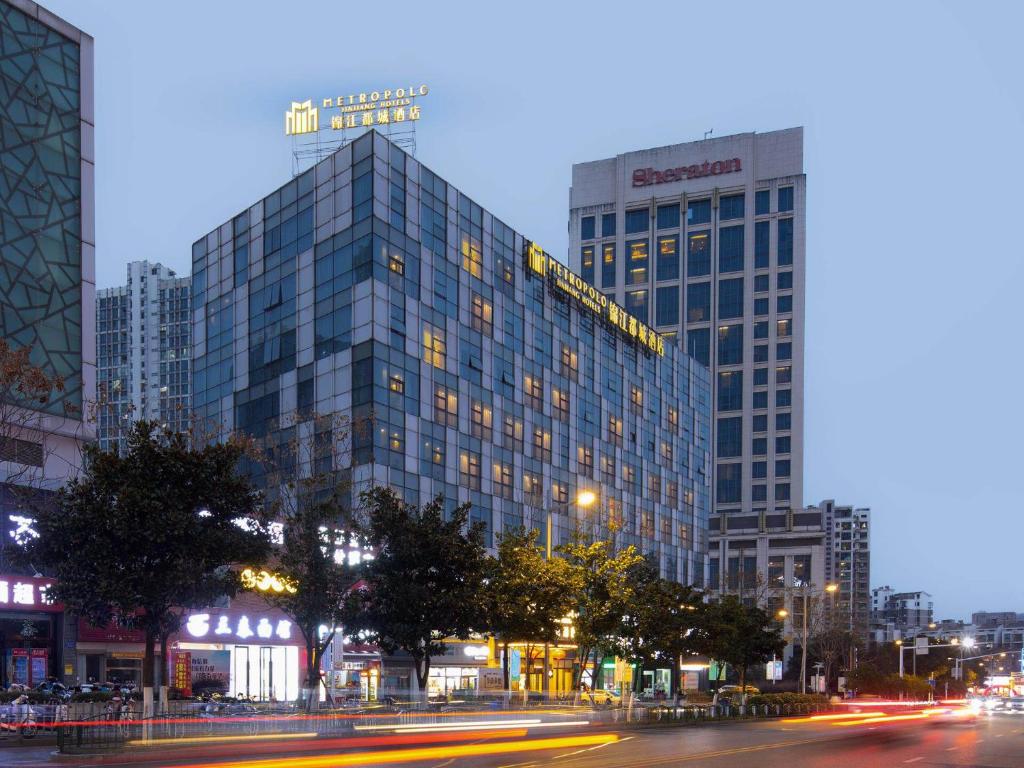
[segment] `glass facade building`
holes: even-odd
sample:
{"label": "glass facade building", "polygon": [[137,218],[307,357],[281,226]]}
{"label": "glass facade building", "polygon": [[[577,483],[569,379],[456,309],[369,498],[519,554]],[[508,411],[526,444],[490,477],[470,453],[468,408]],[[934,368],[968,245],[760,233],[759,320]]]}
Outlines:
{"label": "glass facade building", "polygon": [[173,271],[159,264],[137,261],[127,265],[127,285],[98,290],[96,308],[98,401],[96,417],[99,441],[104,451],[123,443],[127,427],[136,420],[155,420],[175,431],[187,431],[190,422],[191,280],[187,277],[177,277]]}
{"label": "glass facade building", "polygon": [[[30,0],[13,3],[0,0],[0,281],[0,337],[17,349],[30,348],[30,362],[52,377],[61,376],[64,388],[24,412],[24,416],[0,426],[0,481],[53,489],[78,470],[81,443],[93,438],[94,430],[85,413],[95,394],[94,270],[93,38]],[[3,526],[14,525],[9,508],[4,510]]]}
{"label": "glass facade building", "polygon": [[[626,332],[528,267],[527,251],[548,259],[523,236],[380,135],[371,131],[272,193],[193,244],[193,393],[195,414],[209,422],[285,444],[298,435],[330,440],[322,415],[343,413],[357,425],[344,471],[351,473],[354,494],[371,483],[387,483],[411,502],[422,503],[440,493],[450,503],[471,502],[473,518],[486,523],[490,544],[496,533],[522,524],[543,530],[551,510],[555,544],[565,541],[576,524],[595,534],[614,528],[619,545],[632,544],[656,557],[664,575],[686,582],[705,583],[711,468],[711,384],[706,368],[667,344],[662,355],[626,322]],[[573,503],[580,490],[593,490],[600,500],[587,510]]]}
{"label": "glass facade building", "polygon": [[714,495],[711,529],[722,536],[747,528],[746,520],[802,508],[805,218],[805,184],[802,128],[761,133],[749,133],[632,152],[573,166],[569,221],[570,265],[588,279],[599,279],[602,290],[636,312],[712,372]]}

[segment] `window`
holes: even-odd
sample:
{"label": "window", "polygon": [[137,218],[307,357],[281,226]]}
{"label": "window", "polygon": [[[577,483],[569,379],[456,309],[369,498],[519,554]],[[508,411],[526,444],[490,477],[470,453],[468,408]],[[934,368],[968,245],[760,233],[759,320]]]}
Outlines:
{"label": "window", "polygon": [[424,344],[424,360],[430,364],[437,368],[444,369],[446,365],[446,344],[444,336],[444,332],[429,324],[424,324],[423,336]]}
{"label": "window", "polygon": [[482,278],[482,259],[480,241],[464,232],[461,237],[461,248],[463,259],[462,265],[464,270],[470,273],[473,277]]}
{"label": "window", "polygon": [[705,366],[709,366],[710,362],[710,328],[687,330],[687,353],[697,361]]}
{"label": "window", "polygon": [[769,277],[766,273],[761,275],[756,275],[754,279],[754,293],[760,293],[767,292],[769,289]]}
{"label": "window", "polygon": [[602,214],[601,225],[602,237],[614,237],[616,234],[616,213],[607,213]]}
{"label": "window", "polygon": [[753,432],[767,432],[767,415],[763,414],[757,414],[752,417],[752,428]]}
{"label": "window", "polygon": [[479,491],[481,486],[481,459],[479,454],[469,451],[462,451],[460,454],[460,485],[470,489]]}
{"label": "window", "polygon": [[667,466],[670,466],[673,459],[673,445],[671,440],[663,440],[661,443],[661,455],[664,460],[668,462]]}
{"label": "window", "polygon": [[743,271],[744,267],[743,251],[744,243],[744,225],[737,225],[728,227],[722,227],[719,231],[719,247],[718,251],[719,263],[719,272],[730,272]]}
{"label": "window", "polygon": [[755,409],[766,409],[768,406],[768,393],[765,391],[754,391],[752,397],[752,407]]}
{"label": "window", "polygon": [[595,272],[594,255],[594,245],[588,245],[581,248],[581,276],[587,282],[593,285]]}
{"label": "window", "polygon": [[710,320],[710,282],[702,282],[700,283],[692,283],[687,285],[687,300],[686,302],[688,322],[697,322]]}
{"label": "window", "polygon": [[657,229],[677,229],[680,225],[680,211],[679,204],[658,205],[657,212]]}
{"label": "window", "polygon": [[735,195],[721,196],[719,202],[719,220],[725,220],[739,219],[744,217],[744,194]]}
{"label": "window", "polygon": [[541,427],[535,427],[533,432],[532,453],[532,457],[543,462],[550,463],[552,455],[551,440],[551,432]]}
{"label": "window", "polygon": [[577,458],[578,472],[589,478],[593,477],[594,466],[593,451],[592,446],[581,444],[578,445],[578,454]]}
{"label": "window", "polygon": [[791,336],[792,330],[792,319],[783,319],[777,321],[777,337],[783,338]]}
{"label": "window", "polygon": [[777,277],[777,288],[780,290],[792,289],[793,285],[793,273],[789,271],[779,273]]}
{"label": "window", "polygon": [[717,464],[716,502],[723,504],[740,502],[742,486],[741,481],[741,471],[742,465],[738,463]]}
{"label": "window", "polygon": [[754,323],[754,339],[767,339],[769,330],[768,321],[759,321]]}
{"label": "window", "polygon": [[503,421],[503,447],[519,453],[523,452],[524,428],[522,419],[511,414],[505,414]]}
{"label": "window", "polygon": [[766,386],[768,382],[768,369],[764,367],[754,368],[753,382],[754,386]]}
{"label": "window", "polygon": [[687,272],[687,277],[696,277],[710,274],[711,261],[710,256],[710,240],[709,231],[690,233],[688,237]]}
{"label": "window", "polygon": [[743,316],[744,281],[742,277],[719,281],[718,307],[718,319],[738,318]]}
{"label": "window", "polygon": [[755,192],[755,215],[762,215],[770,213],[770,190],[764,189],[766,190],[759,190]]}
{"label": "window", "polygon": [[754,303],[754,312],[755,316],[761,316],[768,315],[769,311],[769,298],[755,298]]}
{"label": "window", "polygon": [[752,455],[757,456],[763,456],[767,454],[767,438],[754,438],[752,441]]}
{"label": "window", "polygon": [[792,313],[792,302],[793,298],[792,295],[777,296],[777,313]]}
{"label": "window", "polygon": [[723,371],[718,373],[718,411],[724,411],[741,410],[743,405],[743,371]]}
{"label": "window", "polygon": [[687,211],[687,221],[688,225],[708,224],[711,220],[711,202],[709,198],[703,200],[689,201]]}
{"label": "window", "polygon": [[755,223],[755,242],[754,247],[755,265],[755,269],[769,268],[770,262],[770,221],[759,221]]}
{"label": "window", "polygon": [[434,418],[435,422],[441,425],[456,428],[458,427],[458,395],[456,390],[440,385],[435,388],[434,409]]}
{"label": "window", "polygon": [[776,407],[791,407],[791,389],[781,389],[776,391]]}
{"label": "window", "polygon": [[793,218],[779,219],[777,224],[778,250],[777,262],[779,266],[791,265],[793,262]]}
{"label": "window", "polygon": [[602,288],[614,288],[616,284],[615,243],[606,243],[602,245]]}
{"label": "window", "polygon": [[563,422],[568,422],[569,418],[569,394],[567,390],[552,387],[552,412],[555,418]]}
{"label": "window", "polygon": [[595,238],[595,216],[586,216],[581,218],[581,239],[586,240],[590,240]]}
{"label": "window", "polygon": [[389,254],[388,266],[390,271],[401,276],[405,274],[405,269],[404,254],[396,250],[392,250]]}
{"label": "window", "polygon": [[630,385],[630,401],[631,411],[635,413],[642,413],[643,403],[643,391],[641,387],[636,385]]}
{"label": "window", "polygon": [[512,499],[513,495],[513,473],[511,464],[495,461],[493,464],[493,491],[495,496],[506,499]]}
{"label": "window", "polygon": [[397,394],[404,394],[405,389],[405,385],[403,377],[401,373],[395,373],[390,376],[389,383],[389,390]]}
{"label": "window", "polygon": [[656,289],[656,315],[655,326],[674,326],[678,324],[679,320],[679,291],[678,286],[670,286],[660,287]]}
{"label": "window", "polygon": [[751,487],[752,496],[751,494],[752,501],[766,501],[767,497],[767,486],[763,484],[756,484]]}
{"label": "window", "polygon": [[626,293],[625,298],[625,308],[627,313],[631,314],[645,324],[649,322],[648,317],[648,290],[634,290]]}
{"label": "window", "polygon": [[649,257],[647,240],[635,240],[626,242],[626,251],[628,255],[627,264],[626,285],[645,284],[648,280],[648,263]]}
{"label": "window", "polygon": [[791,429],[791,413],[786,412],[776,414],[776,422],[775,426],[777,431],[787,431]]}
{"label": "window", "polygon": [[718,326],[718,365],[743,364],[743,324]]}
{"label": "window", "polygon": [[787,454],[790,453],[791,447],[791,440],[790,436],[777,436],[775,442],[775,453]]}
{"label": "window", "polygon": [[525,404],[539,411],[543,409],[543,378],[539,376],[527,374],[524,377],[524,400]]}
{"label": "window", "polygon": [[650,214],[648,209],[644,208],[625,212],[625,234],[628,235],[648,231]]}
{"label": "window", "polygon": [[778,190],[778,212],[788,212],[793,210],[794,192],[794,188],[790,186],[791,187],[780,187]]}
{"label": "window", "polygon": [[489,404],[473,400],[471,406],[471,436],[485,440],[492,440],[492,435],[493,413],[492,408]]}
{"label": "window", "polygon": [[578,355],[576,351],[568,346],[563,344],[561,350],[560,363],[561,367],[560,371],[561,375],[568,377],[571,381],[576,381],[578,377]]}
{"label": "window", "polygon": [[759,344],[754,346],[753,355],[753,360],[755,363],[768,362],[768,344]]}
{"label": "window", "polygon": [[755,479],[763,479],[767,477],[767,461],[754,461],[751,466],[751,476]]}
{"label": "window", "polygon": [[791,383],[792,377],[792,367],[787,365],[788,366],[780,366],[776,367],[776,374],[775,378],[776,384],[787,384]]}
{"label": "window", "polygon": [[717,446],[717,455],[722,458],[741,457],[742,449],[742,417],[736,417],[722,418],[718,419]]}
{"label": "window", "polygon": [[790,360],[792,356],[792,342],[783,342],[781,343],[777,343],[776,348],[776,360]]}
{"label": "window", "polygon": [[524,501],[528,504],[536,506],[540,506],[543,502],[543,489],[541,477],[534,473],[526,471],[523,476]]}
{"label": "window", "polygon": [[608,421],[608,442],[612,445],[621,447],[623,435],[623,419],[610,413]]}
{"label": "window", "polygon": [[677,408],[670,406],[667,409],[667,424],[670,431],[674,434],[678,434],[679,418],[679,412]]}
{"label": "window", "polygon": [[472,297],[471,306],[471,327],[475,330],[488,337],[493,336],[493,307],[492,303],[481,296],[474,293]]}
{"label": "window", "polygon": [[658,249],[656,275],[658,281],[679,279],[679,268],[678,235],[658,237]]}
{"label": "window", "polygon": [[775,486],[775,501],[785,501],[790,499],[790,483],[777,483]]}

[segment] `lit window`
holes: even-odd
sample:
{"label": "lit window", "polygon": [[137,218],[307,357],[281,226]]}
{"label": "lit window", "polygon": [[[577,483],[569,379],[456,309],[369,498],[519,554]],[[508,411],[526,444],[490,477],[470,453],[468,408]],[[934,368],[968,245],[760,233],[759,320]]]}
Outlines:
{"label": "lit window", "polygon": [[462,234],[461,247],[463,259],[463,268],[473,276],[478,278],[482,278],[482,259],[480,243],[477,239],[471,237],[467,234]]}
{"label": "lit window", "polygon": [[609,415],[608,426],[608,438],[610,443],[617,446],[622,446],[623,430],[623,420],[613,415]]}
{"label": "lit window", "polygon": [[552,387],[552,404],[555,417],[564,422],[569,421],[569,395],[567,391]]}
{"label": "lit window", "polygon": [[630,390],[630,400],[632,408],[636,413],[642,410],[643,402],[643,389],[636,385],[631,385]]}
{"label": "lit window", "polygon": [[401,375],[396,373],[391,376],[389,380],[389,389],[393,392],[401,394],[404,393],[404,381]]}
{"label": "lit window", "polygon": [[493,335],[493,307],[492,303],[481,296],[474,293],[472,297],[471,308],[471,327],[475,330],[489,337]]}
{"label": "lit window", "polygon": [[391,271],[399,275],[404,275],[405,267],[404,258],[403,254],[396,252],[392,252],[389,256],[389,260],[388,264],[390,271]]}
{"label": "lit window", "polygon": [[492,436],[492,425],[493,415],[491,406],[480,401],[473,401],[471,407],[471,435],[478,438],[490,440]]}
{"label": "lit window", "polygon": [[464,451],[460,453],[460,484],[472,490],[480,490],[481,480],[481,463],[479,455],[468,451]]}
{"label": "lit window", "polygon": [[435,421],[439,424],[451,427],[458,427],[458,396],[456,391],[442,386],[438,386],[435,392]]}
{"label": "lit window", "polygon": [[568,377],[573,381],[577,381],[578,363],[578,356],[575,350],[566,345],[562,345],[561,352],[561,374]]}
{"label": "lit window", "polygon": [[543,380],[540,376],[536,376],[528,374],[524,376],[524,394],[526,404],[540,411],[543,407]]}
{"label": "lit window", "polygon": [[446,344],[443,332],[429,325],[425,325],[423,333],[424,345],[424,360],[435,367],[445,369],[446,348]]}

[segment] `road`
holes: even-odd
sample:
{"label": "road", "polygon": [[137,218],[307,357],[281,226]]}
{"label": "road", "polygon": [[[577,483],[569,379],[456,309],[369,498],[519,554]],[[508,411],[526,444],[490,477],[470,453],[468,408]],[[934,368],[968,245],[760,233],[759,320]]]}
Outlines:
{"label": "road", "polygon": [[152,768],[159,766],[218,768],[330,768],[383,765],[414,768],[538,768],[551,765],[560,768],[666,768],[679,765],[778,768],[884,768],[907,766],[921,768],[1024,768],[1024,717],[1006,715],[950,723],[919,721],[837,727],[834,723],[772,721],[638,729],[589,728],[573,731],[563,730],[531,731],[524,737],[465,735],[457,742],[434,744],[414,743],[386,749],[353,748],[334,740],[309,740],[291,744],[268,742],[249,753],[240,745],[203,746],[184,751],[161,749],[143,755],[121,756],[50,760],[49,749],[3,750],[0,761],[13,768],[39,768],[44,765],[116,765]]}

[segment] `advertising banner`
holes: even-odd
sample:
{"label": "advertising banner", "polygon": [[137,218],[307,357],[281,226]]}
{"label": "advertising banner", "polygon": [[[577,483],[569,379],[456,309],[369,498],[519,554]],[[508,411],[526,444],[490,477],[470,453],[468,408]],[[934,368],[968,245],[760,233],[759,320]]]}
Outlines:
{"label": "advertising banner", "polygon": [[227,650],[220,651],[195,651],[191,653],[191,686],[196,692],[205,691],[215,691],[224,692],[228,691],[231,665],[231,652]]}
{"label": "advertising banner", "polygon": [[173,686],[181,692],[184,696],[188,697],[192,696],[192,685],[191,652],[185,652],[177,651],[173,657]]}

